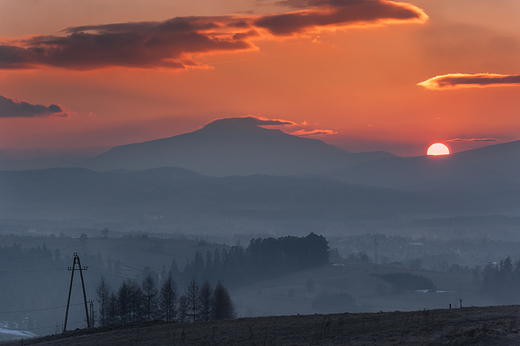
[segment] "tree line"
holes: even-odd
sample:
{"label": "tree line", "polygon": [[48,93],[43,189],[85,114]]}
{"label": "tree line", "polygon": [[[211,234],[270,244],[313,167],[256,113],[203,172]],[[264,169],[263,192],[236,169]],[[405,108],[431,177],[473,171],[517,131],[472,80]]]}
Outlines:
{"label": "tree line", "polygon": [[492,263],[488,264],[482,269],[478,266],[474,269],[473,274],[474,280],[479,286],[482,293],[490,296],[500,303],[520,303],[520,261],[513,262],[509,256],[497,263]]}
{"label": "tree line", "polygon": [[[300,270],[327,265],[329,261],[329,251],[328,242],[324,237],[311,233],[305,237],[288,236],[276,238],[260,238],[252,239],[246,248],[238,244],[229,248],[215,249],[213,253],[208,250],[204,256],[199,250],[195,254],[193,260],[187,262],[181,274],[185,277],[207,278],[211,281],[221,280],[227,283],[242,283],[250,281],[275,277],[285,275]],[[178,271],[175,263],[172,267],[172,272]]]}
{"label": "tree line", "polygon": [[185,290],[184,294],[180,295],[175,281],[170,270],[159,287],[151,274],[147,275],[140,284],[135,280],[128,279],[122,282],[116,292],[113,290],[102,275],[96,289],[97,299],[99,304],[98,321],[101,326],[105,326],[155,320],[159,320],[179,322],[191,322],[228,319],[236,318],[236,311],[227,289],[219,281],[214,288],[206,279],[199,287],[197,280],[192,279]]}

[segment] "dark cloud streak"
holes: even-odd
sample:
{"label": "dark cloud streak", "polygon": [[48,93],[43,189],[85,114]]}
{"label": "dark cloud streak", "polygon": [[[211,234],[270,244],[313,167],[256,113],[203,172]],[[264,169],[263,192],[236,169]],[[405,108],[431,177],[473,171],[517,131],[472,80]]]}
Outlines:
{"label": "dark cloud streak", "polygon": [[53,104],[48,106],[40,105],[36,105],[25,102],[17,101],[6,97],[0,96],[0,118],[25,118],[46,117],[50,116],[67,117],[67,114],[63,113],[63,112],[60,106]]}
{"label": "dark cloud streak", "polygon": [[397,22],[423,22],[428,18],[423,11],[412,5],[381,0],[288,0],[283,2],[292,7],[311,7],[310,9],[282,14],[250,16],[236,16],[178,17],[160,22],[136,22],[70,27],[64,30],[65,36],[36,36],[26,39],[6,40],[0,42],[0,69],[30,69],[46,67],[55,67],[76,70],[90,70],[111,67],[165,68],[180,69],[204,66],[192,59],[192,54],[209,54],[217,52],[243,51],[256,48],[251,40],[256,37],[271,39],[275,36],[286,36],[329,28],[353,25],[368,25]]}
{"label": "dark cloud streak", "polygon": [[234,25],[244,27],[243,20],[225,17],[196,17],[176,18],[161,22],[151,22],[129,23],[74,27],[65,29],[67,36],[38,36],[19,42],[22,47],[5,45],[0,45],[0,67],[8,69],[50,66],[78,70],[89,70],[113,66],[150,68],[155,67],[164,67],[178,69],[201,65],[192,60],[190,55],[224,51],[248,50],[254,47],[250,42],[233,36],[238,32]]}
{"label": "dark cloud streak", "polygon": [[267,15],[260,18],[254,22],[255,26],[266,29],[274,35],[285,36],[321,28],[329,28],[360,24],[370,25],[388,22],[395,22],[418,21],[423,22],[427,20],[427,15],[417,7],[411,5],[382,0],[288,0],[279,2],[279,4],[297,8],[313,7],[312,9],[273,15]]}

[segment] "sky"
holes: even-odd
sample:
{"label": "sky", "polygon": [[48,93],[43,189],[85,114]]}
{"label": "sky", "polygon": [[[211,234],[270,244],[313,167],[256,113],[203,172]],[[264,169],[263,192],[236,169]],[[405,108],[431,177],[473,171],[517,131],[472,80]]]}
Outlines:
{"label": "sky", "polygon": [[79,1],[53,0],[0,0],[0,157],[20,158],[69,154],[95,155],[113,146],[168,137],[196,130],[214,119],[247,116],[284,120],[286,124],[275,127],[287,133],[319,139],[352,152],[381,150],[404,156],[423,155],[432,143],[443,142],[454,152],[519,139],[520,119],[520,26],[516,23],[520,13],[519,0],[419,0],[404,2],[377,0],[199,0],[184,1],[158,0],[101,0]]}

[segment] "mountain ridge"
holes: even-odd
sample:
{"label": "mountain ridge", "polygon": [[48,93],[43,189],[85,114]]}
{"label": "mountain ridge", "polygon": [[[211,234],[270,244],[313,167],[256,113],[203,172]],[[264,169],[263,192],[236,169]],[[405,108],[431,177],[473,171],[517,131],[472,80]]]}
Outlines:
{"label": "mountain ridge", "polygon": [[388,188],[407,189],[436,184],[452,184],[457,181],[473,184],[481,184],[492,181],[507,181],[515,185],[520,183],[520,141],[512,141],[469,150],[444,156],[389,157],[371,161],[355,166],[345,168],[331,173],[330,176],[345,182],[363,184]]}
{"label": "mountain ridge", "polygon": [[280,130],[260,127],[267,124],[253,122],[248,117],[220,119],[214,121],[195,131],[171,137],[114,147],[109,151],[84,162],[83,167],[95,170],[106,171],[120,168],[138,170],[168,166],[188,169],[204,175],[215,176],[265,174],[272,175],[295,175],[320,174],[379,158],[393,156],[393,154],[383,152],[361,153],[351,153],[340,148],[326,143],[318,139],[304,138],[288,134]]}

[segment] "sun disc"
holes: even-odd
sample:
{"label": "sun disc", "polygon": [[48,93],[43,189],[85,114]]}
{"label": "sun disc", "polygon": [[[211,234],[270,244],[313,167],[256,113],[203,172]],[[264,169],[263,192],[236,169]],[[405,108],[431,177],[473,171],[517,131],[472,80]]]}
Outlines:
{"label": "sun disc", "polygon": [[431,156],[435,156],[448,155],[450,154],[449,148],[444,144],[442,143],[434,143],[429,147],[427,151],[427,155]]}

